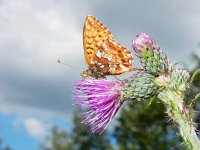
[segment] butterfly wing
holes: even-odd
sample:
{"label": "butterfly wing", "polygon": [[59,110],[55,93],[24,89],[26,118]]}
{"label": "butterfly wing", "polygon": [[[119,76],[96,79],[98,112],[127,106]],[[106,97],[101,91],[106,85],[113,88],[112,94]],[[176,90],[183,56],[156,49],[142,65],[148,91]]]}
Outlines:
{"label": "butterfly wing", "polygon": [[83,32],[83,41],[84,51],[86,62],[89,66],[89,69],[92,70],[93,74],[102,74],[102,76],[107,75],[116,75],[124,73],[128,71],[131,71],[132,61],[133,58],[131,52],[123,46],[117,43],[114,39],[110,31],[100,22],[93,16],[87,16],[84,27]]}
{"label": "butterfly wing", "polygon": [[119,44],[113,39],[109,39],[105,41],[102,46],[102,57],[108,59],[109,61],[109,70],[108,74],[111,74],[116,75],[124,73],[132,70],[132,63],[133,57],[131,52],[125,47]]}
{"label": "butterfly wing", "polygon": [[95,57],[97,52],[99,48],[103,43],[106,40],[113,37],[110,31],[100,22],[93,16],[87,16],[84,27],[83,32],[83,41],[84,51],[85,57],[87,64],[91,64],[91,60]]}

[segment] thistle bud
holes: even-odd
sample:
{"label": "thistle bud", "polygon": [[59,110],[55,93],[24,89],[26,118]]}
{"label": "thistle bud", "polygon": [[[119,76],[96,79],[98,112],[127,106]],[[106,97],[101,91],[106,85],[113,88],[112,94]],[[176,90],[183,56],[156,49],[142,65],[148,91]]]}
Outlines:
{"label": "thistle bud", "polygon": [[134,77],[127,81],[125,85],[124,84],[122,91],[123,89],[122,95],[122,99],[127,100],[137,100],[139,101],[144,99],[148,99],[148,98],[153,96],[155,93],[157,89],[157,88],[154,83],[155,77],[150,74],[142,72],[141,72]]}
{"label": "thistle bud", "polygon": [[149,48],[152,49],[159,49],[159,48],[156,44],[154,40],[148,35],[146,33],[142,33],[140,34],[135,36],[135,38],[133,40],[133,45],[132,43],[133,48],[136,52],[140,52],[142,48],[143,49]]}
{"label": "thistle bud", "polygon": [[171,73],[169,86],[172,90],[177,91],[179,91],[184,92],[187,88],[189,84],[190,75],[188,71],[183,69],[173,69]]}
{"label": "thistle bud", "polygon": [[144,33],[142,33],[138,35],[133,39],[133,45],[132,45],[134,49],[137,53],[138,57],[139,57],[144,70],[145,71],[153,75],[159,75],[163,73],[167,73],[170,72],[172,66],[167,57],[160,49],[159,46],[157,46],[155,42],[151,37]]}

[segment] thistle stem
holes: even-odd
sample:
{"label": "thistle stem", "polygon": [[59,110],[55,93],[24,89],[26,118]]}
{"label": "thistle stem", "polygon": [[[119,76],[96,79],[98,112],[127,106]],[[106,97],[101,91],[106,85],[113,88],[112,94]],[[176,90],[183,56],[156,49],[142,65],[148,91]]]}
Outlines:
{"label": "thistle stem", "polygon": [[169,90],[164,90],[158,95],[159,97],[164,103],[167,109],[167,114],[171,117],[178,127],[180,136],[182,137],[185,145],[188,149],[195,150],[199,150],[200,148],[200,142],[196,133],[195,134],[195,129],[191,121],[189,114],[189,110],[185,107],[182,94],[177,94],[176,92]]}

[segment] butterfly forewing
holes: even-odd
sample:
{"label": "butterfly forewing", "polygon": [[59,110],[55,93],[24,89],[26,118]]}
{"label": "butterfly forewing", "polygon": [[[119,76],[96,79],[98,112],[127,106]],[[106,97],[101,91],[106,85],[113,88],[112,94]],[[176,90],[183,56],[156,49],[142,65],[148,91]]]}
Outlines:
{"label": "butterfly forewing", "polygon": [[87,16],[84,27],[83,32],[83,38],[84,52],[86,61],[89,65],[91,62],[91,61],[96,54],[100,46],[102,45],[104,41],[112,37],[112,35],[108,29],[93,16]]}
{"label": "butterfly forewing", "polygon": [[123,46],[117,43],[114,39],[110,31],[100,22],[93,16],[87,16],[84,27],[83,32],[83,40],[84,52],[87,65],[88,63],[88,68],[86,71],[89,75],[90,76],[97,78],[102,78],[106,76],[107,75],[118,75],[126,72],[131,71],[133,57],[130,51]]}

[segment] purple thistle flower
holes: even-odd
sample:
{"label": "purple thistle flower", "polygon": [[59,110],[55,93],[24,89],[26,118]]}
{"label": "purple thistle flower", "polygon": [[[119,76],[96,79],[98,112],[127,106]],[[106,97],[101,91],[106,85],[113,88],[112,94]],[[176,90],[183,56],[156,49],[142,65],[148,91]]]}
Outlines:
{"label": "purple thistle flower", "polygon": [[140,52],[142,48],[146,48],[144,49],[148,48],[155,49],[159,49],[159,48],[156,44],[154,40],[148,35],[145,33],[140,33],[139,35],[135,36],[132,42],[132,46],[133,48],[136,52]]}
{"label": "purple thistle flower", "polygon": [[76,95],[73,97],[79,100],[74,104],[79,107],[83,108],[83,120],[81,123],[91,126],[91,131],[94,133],[102,133],[108,125],[119,109],[123,103],[124,101],[120,99],[121,93],[122,92],[121,88],[123,84],[122,82],[114,82],[106,80],[79,80],[75,82],[74,87],[76,90]]}

